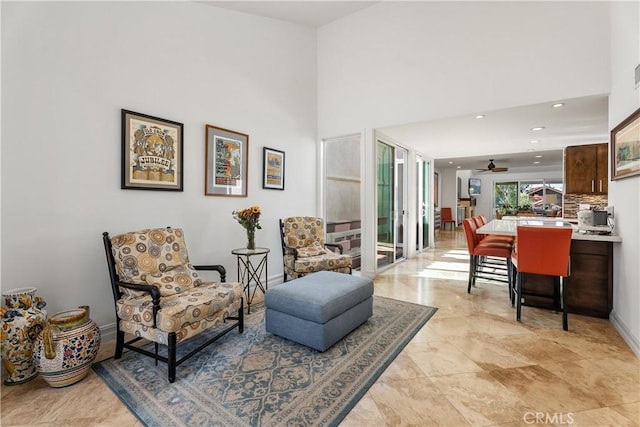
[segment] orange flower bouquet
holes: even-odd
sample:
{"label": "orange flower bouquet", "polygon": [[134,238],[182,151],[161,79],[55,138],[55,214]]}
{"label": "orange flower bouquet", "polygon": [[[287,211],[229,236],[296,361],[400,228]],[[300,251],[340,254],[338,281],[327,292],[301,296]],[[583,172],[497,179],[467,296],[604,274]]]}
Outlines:
{"label": "orange flower bouquet", "polygon": [[232,212],[233,218],[246,229],[247,235],[247,249],[255,249],[255,229],[261,229],[260,220],[261,211],[259,206],[253,206],[241,210]]}

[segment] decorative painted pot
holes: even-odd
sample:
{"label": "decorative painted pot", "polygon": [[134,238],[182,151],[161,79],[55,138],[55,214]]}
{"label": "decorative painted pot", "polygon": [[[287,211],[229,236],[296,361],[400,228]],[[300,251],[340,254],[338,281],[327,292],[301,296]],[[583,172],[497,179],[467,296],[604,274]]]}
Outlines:
{"label": "decorative painted pot", "polygon": [[0,334],[2,362],[8,374],[4,384],[13,385],[24,383],[36,377],[38,373],[36,366],[33,361],[33,348],[35,339],[44,327],[46,323],[45,301],[40,297],[36,297],[37,287],[15,289],[2,293],[6,306],[0,310],[1,318]]}
{"label": "decorative painted pot", "polygon": [[34,353],[35,362],[41,375],[49,385],[56,388],[71,385],[83,379],[87,374],[99,350],[101,339],[99,329],[94,321],[89,318],[89,306],[82,306],[77,308],[60,312],[53,315],[48,319],[48,325],[38,337],[35,344]]}

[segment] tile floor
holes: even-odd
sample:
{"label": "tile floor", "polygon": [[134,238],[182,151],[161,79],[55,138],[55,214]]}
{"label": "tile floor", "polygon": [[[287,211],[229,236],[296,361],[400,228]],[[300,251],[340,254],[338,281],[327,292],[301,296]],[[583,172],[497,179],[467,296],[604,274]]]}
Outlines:
{"label": "tile floor", "polygon": [[[344,420],[340,426],[529,426],[533,425],[614,426],[640,426],[640,363],[609,321],[575,315],[569,315],[569,332],[563,332],[559,313],[523,307],[522,323],[517,323],[504,286],[480,281],[470,295],[466,291],[468,258],[462,233],[458,232],[439,232],[436,248],[380,274],[375,280],[375,294],[438,307],[438,311],[402,352]],[[1,426],[140,426],[139,422],[92,370],[84,381],[63,389],[51,389],[40,377],[24,385],[1,388]],[[98,357],[109,357],[113,350],[113,342],[105,342]]]}

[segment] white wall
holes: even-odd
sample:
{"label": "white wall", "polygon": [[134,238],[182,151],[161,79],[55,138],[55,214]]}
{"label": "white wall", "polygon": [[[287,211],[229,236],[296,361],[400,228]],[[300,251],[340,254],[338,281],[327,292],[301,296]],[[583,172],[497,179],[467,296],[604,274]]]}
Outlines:
{"label": "white wall", "polygon": [[[623,243],[614,246],[614,304],[611,320],[640,358],[640,262],[640,176],[628,178],[609,182],[609,203],[615,206],[615,222],[618,231],[623,238]],[[609,125],[612,129],[640,106],[640,87],[634,87],[634,69],[640,62],[640,3],[636,2],[613,2],[611,15],[612,71],[612,88],[609,100]]]}
{"label": "white wall", "polygon": [[318,43],[319,130],[322,137],[351,133],[365,127],[383,127],[465,114],[609,92],[609,10],[606,2],[381,2],[320,28]]}
{"label": "white wall", "polygon": [[[47,301],[49,314],[84,304],[91,305],[92,316],[101,327],[116,320],[100,234],[105,230],[113,234],[148,227],[184,227],[192,263],[220,263],[226,266],[230,280],[236,280],[236,261],[229,251],[246,243],[243,228],[232,219],[231,211],[257,204],[263,208],[262,229],[256,233],[257,245],[270,248],[269,276],[281,275],[282,265],[277,218],[297,214],[316,214],[316,33],[310,28],[225,10],[193,2],[2,2],[2,290],[33,285]],[[184,192],[120,190],[121,150],[121,108],[184,123]],[[204,196],[205,123],[250,134],[248,198]],[[286,151],[285,191],[262,190],[262,146]]]}

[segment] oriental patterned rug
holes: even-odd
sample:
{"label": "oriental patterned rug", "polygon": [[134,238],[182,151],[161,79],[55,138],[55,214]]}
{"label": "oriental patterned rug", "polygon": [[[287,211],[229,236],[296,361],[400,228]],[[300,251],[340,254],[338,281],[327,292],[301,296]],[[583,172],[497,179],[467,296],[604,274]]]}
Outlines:
{"label": "oriental patterned rug", "polygon": [[[110,359],[94,364],[93,368],[137,418],[146,426],[335,426],[342,420],[412,338],[436,312],[436,308],[375,296],[373,316],[361,326],[323,353],[265,332],[264,307],[260,304],[255,306],[255,311],[245,317],[245,329],[242,335],[235,330],[177,367],[176,381],[172,384],[168,383],[166,364],[160,363],[156,366],[151,358],[132,352],[125,352],[120,360]],[[185,355],[190,347],[198,344],[197,339],[193,339],[181,348]]]}

